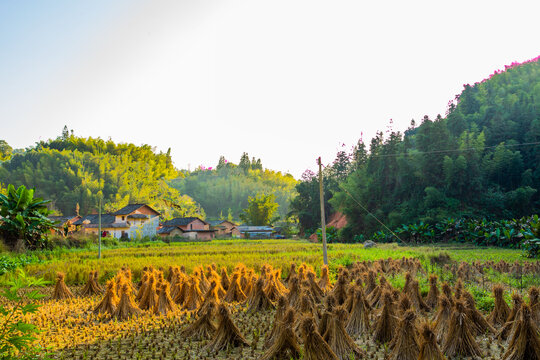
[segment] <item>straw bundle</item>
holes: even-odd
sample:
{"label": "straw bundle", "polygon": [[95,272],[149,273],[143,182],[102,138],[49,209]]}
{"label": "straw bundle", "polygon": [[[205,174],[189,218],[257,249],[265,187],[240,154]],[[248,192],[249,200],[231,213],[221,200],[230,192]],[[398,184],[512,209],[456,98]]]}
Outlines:
{"label": "straw bundle", "polygon": [[510,314],[510,309],[508,305],[504,299],[504,289],[499,283],[493,287],[493,293],[495,301],[494,309],[493,310],[488,317],[488,322],[494,326],[499,326],[504,325],[507,319]]}
{"label": "straw bundle", "polygon": [[218,307],[218,314],[219,324],[214,337],[210,343],[206,347],[207,350],[212,353],[216,353],[231,346],[236,347],[236,346],[249,345],[247,341],[233,322],[228,309],[226,305],[222,303]]}
{"label": "straw bundle", "polygon": [[356,288],[354,296],[353,304],[352,309],[346,327],[348,334],[352,336],[359,336],[370,330],[369,314],[369,310],[366,305],[362,289],[360,288]]}
{"label": "straw bundle", "polygon": [[437,343],[436,335],[434,333],[432,324],[426,322],[421,325],[421,340],[419,353],[418,360],[446,360]]}
{"label": "straw bundle", "polygon": [[321,268],[321,277],[318,283],[319,287],[325,292],[326,292],[332,289],[332,285],[330,281],[329,274],[328,266],[324,264]]}
{"label": "straw bundle", "polygon": [[465,303],[467,316],[471,319],[472,324],[473,324],[476,331],[475,334],[478,335],[485,334],[488,332],[495,334],[496,330],[493,328],[476,307],[475,301],[471,293],[465,290],[462,294],[462,298]]}
{"label": "straw bundle", "polygon": [[270,310],[276,308],[272,302],[267,295],[264,290],[264,278],[259,278],[256,283],[255,288],[247,302],[248,302],[248,307],[247,312],[249,313]]}
{"label": "straw bundle", "polygon": [[532,312],[530,306],[523,304],[519,312],[519,317],[516,321],[516,326],[509,343],[508,349],[503,356],[503,360],[540,360],[540,344],[539,331],[532,318]]}
{"label": "straw bundle", "polygon": [[271,331],[267,335],[264,342],[264,347],[268,348],[272,345],[277,336],[279,328],[279,325],[283,318],[288,308],[287,300],[283,295],[278,299],[277,306],[276,313],[275,313],[273,325]]}
{"label": "straw bundle", "polygon": [[112,315],[116,309],[116,305],[119,301],[115,291],[115,285],[113,281],[109,280],[106,286],[106,290],[105,294],[103,298],[93,311],[95,314],[102,313]]}
{"label": "straw bundle", "polygon": [[145,310],[153,310],[156,305],[158,300],[158,296],[154,277],[152,275],[148,281],[148,285],[146,286],[145,291],[140,300],[139,305],[140,309]]}
{"label": "straw bundle", "polygon": [[86,283],[81,292],[81,295],[86,296],[90,296],[98,294],[101,294],[103,291],[102,287],[99,285],[98,280],[98,272],[96,271],[90,271],[87,283]]}
{"label": "straw bundle", "polygon": [[456,300],[454,306],[454,310],[451,317],[448,332],[445,337],[443,349],[444,353],[450,358],[457,357],[482,357],[482,353],[473,335],[474,330],[473,325],[467,315],[466,315],[464,303],[460,300]]}
{"label": "straw bundle", "polygon": [[70,290],[65,283],[65,274],[58,271],[57,276],[57,281],[52,295],[52,299],[57,300],[59,300],[73,298],[73,294]]}
{"label": "straw bundle", "polygon": [[232,278],[228,289],[226,294],[224,298],[225,301],[230,303],[235,302],[241,302],[245,301],[247,297],[242,289],[242,287],[240,283],[240,274],[238,273],[234,273]]}
{"label": "straw bundle", "polygon": [[275,340],[271,346],[270,346],[258,360],[281,360],[300,359],[301,351],[296,334],[292,329],[295,323],[294,312],[292,309],[288,309],[283,318],[279,323],[277,330],[277,335]]}
{"label": "straw bundle", "polygon": [[439,304],[437,312],[434,319],[435,326],[434,327],[434,332],[436,333],[438,341],[441,341],[448,333],[451,318],[452,314],[452,306],[447,296],[443,294],[439,298]]}
{"label": "straw bundle", "polygon": [[154,313],[157,314],[167,315],[169,312],[173,312],[177,310],[176,304],[175,304],[170,295],[169,287],[169,283],[162,283],[159,285],[158,298],[157,303],[154,308]]}
{"label": "straw bundle", "polygon": [[523,302],[523,298],[517,293],[513,293],[512,296],[513,307],[504,325],[500,330],[497,336],[500,340],[506,340],[511,333],[516,320],[518,316],[518,313],[521,309]]}
{"label": "straw bundle", "polygon": [[393,349],[388,359],[391,360],[417,360],[419,355],[419,346],[416,337],[416,329],[415,325],[416,315],[413,309],[408,309],[398,324],[398,329],[392,342],[392,347]]}
{"label": "straw bundle", "polygon": [[338,360],[338,358],[332,350],[326,341],[322,338],[320,334],[317,330],[313,319],[308,317],[301,321],[301,329],[304,345],[304,360]]}
{"label": "straw bundle", "polygon": [[340,360],[361,359],[365,356],[365,353],[355,344],[353,340],[345,330],[344,325],[347,321],[348,313],[344,307],[341,306],[336,309],[332,320],[333,324],[330,328],[330,333],[328,337],[328,343],[333,351]]}
{"label": "straw bundle", "polygon": [[383,304],[381,312],[374,325],[375,326],[374,333],[374,340],[379,343],[386,343],[391,341],[393,337],[396,327],[396,320],[394,312],[394,308],[392,304],[392,296],[390,292],[386,291],[383,294]]}
{"label": "straw bundle", "polygon": [[429,283],[430,285],[428,294],[425,302],[427,306],[431,309],[435,309],[437,305],[440,292],[438,288],[437,283],[438,278],[436,274],[431,274],[429,278]]}
{"label": "straw bundle", "polygon": [[128,284],[124,283],[120,288],[121,295],[120,300],[113,314],[114,317],[119,320],[126,320],[134,316],[139,316],[142,312],[137,306],[132,296],[130,288]]}
{"label": "straw bundle", "polygon": [[205,307],[205,311],[201,313],[198,319],[187,327],[181,332],[181,337],[193,337],[197,339],[207,339],[213,337],[217,329],[212,320],[214,317],[214,313],[216,309],[217,304],[211,302]]}
{"label": "straw bundle", "polygon": [[201,290],[199,286],[199,281],[197,277],[191,277],[188,283],[186,292],[185,297],[186,297],[183,306],[186,310],[190,311],[198,309],[203,302],[204,298]]}

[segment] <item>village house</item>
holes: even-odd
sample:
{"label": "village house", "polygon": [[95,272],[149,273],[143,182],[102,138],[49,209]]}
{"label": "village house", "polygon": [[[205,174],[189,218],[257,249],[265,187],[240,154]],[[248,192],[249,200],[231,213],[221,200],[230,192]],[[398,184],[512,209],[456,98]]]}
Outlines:
{"label": "village house", "polygon": [[173,237],[188,238],[194,240],[210,240],[215,238],[215,230],[210,228],[210,224],[196,217],[185,217],[183,218],[175,218],[164,222],[158,230],[158,234],[163,237]]}
{"label": "village house", "polygon": [[68,216],[49,216],[48,219],[54,222],[54,228],[50,231],[66,235],[75,231],[77,227],[74,223],[82,217],[78,215],[70,215]]}
{"label": "village house", "polygon": [[240,232],[238,229],[236,224],[227,220],[216,220],[214,221],[208,221],[211,229],[215,230],[216,237],[221,237],[219,238],[228,237],[240,237]]}
{"label": "village house", "polygon": [[241,235],[241,238],[252,239],[267,239],[272,238],[272,236],[275,231],[271,226],[259,226],[241,225],[237,227]]}
{"label": "village house", "polygon": [[[112,236],[116,238],[120,238],[139,239],[143,237],[152,237],[156,235],[159,224],[159,217],[160,213],[145,204],[130,204],[113,213],[101,215],[101,226],[102,236]],[[80,219],[73,224],[77,226],[85,233],[98,234],[99,228],[99,214],[90,214]]]}

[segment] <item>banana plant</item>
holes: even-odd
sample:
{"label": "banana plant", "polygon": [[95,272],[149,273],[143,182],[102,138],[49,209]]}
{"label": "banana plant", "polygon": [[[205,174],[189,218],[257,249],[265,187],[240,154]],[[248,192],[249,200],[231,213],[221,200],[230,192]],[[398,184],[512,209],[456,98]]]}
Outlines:
{"label": "banana plant", "polygon": [[7,245],[13,248],[19,240],[23,241],[26,246],[31,249],[39,248],[43,248],[46,243],[46,235],[53,226],[53,222],[47,217],[50,213],[46,206],[50,201],[34,196],[34,189],[27,189],[24,185],[17,188],[10,184],[7,189],[7,194],[0,194],[0,215],[2,218],[0,226],[0,233]]}

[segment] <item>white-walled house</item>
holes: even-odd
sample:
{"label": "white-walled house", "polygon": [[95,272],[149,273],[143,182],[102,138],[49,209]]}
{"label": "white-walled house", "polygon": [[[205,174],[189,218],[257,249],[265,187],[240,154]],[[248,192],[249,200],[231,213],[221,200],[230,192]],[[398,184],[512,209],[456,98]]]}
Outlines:
{"label": "white-walled house", "polygon": [[[130,204],[111,214],[101,214],[101,226],[102,236],[110,235],[116,238],[122,238],[139,239],[146,236],[151,237],[156,236],[159,223],[159,213],[146,204]],[[99,230],[99,218],[98,214],[91,214],[80,219],[73,225],[79,226],[82,232],[97,234]]]}

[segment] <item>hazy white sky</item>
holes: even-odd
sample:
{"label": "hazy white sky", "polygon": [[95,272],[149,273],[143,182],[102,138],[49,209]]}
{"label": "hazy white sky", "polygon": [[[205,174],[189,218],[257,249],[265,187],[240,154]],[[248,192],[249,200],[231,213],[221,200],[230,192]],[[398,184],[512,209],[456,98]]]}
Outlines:
{"label": "hazy white sky", "polygon": [[367,142],[377,130],[384,130],[391,118],[397,130],[405,129],[412,118],[444,114],[448,101],[461,91],[463,84],[477,82],[514,61],[523,61],[539,55],[538,1],[299,1],[289,0],[255,1],[152,1],[130,0],[106,1],[0,1],[0,137],[15,147],[26,147],[38,140],[57,137],[65,124],[78,135],[108,138],[121,142],[148,143],[165,152],[170,146],[176,167],[215,166],[220,154],[237,163],[243,151],[261,158],[265,167],[290,172],[297,177],[307,168],[315,168],[315,157],[322,156],[324,162],[330,162],[341,145],[353,146],[362,134]]}

